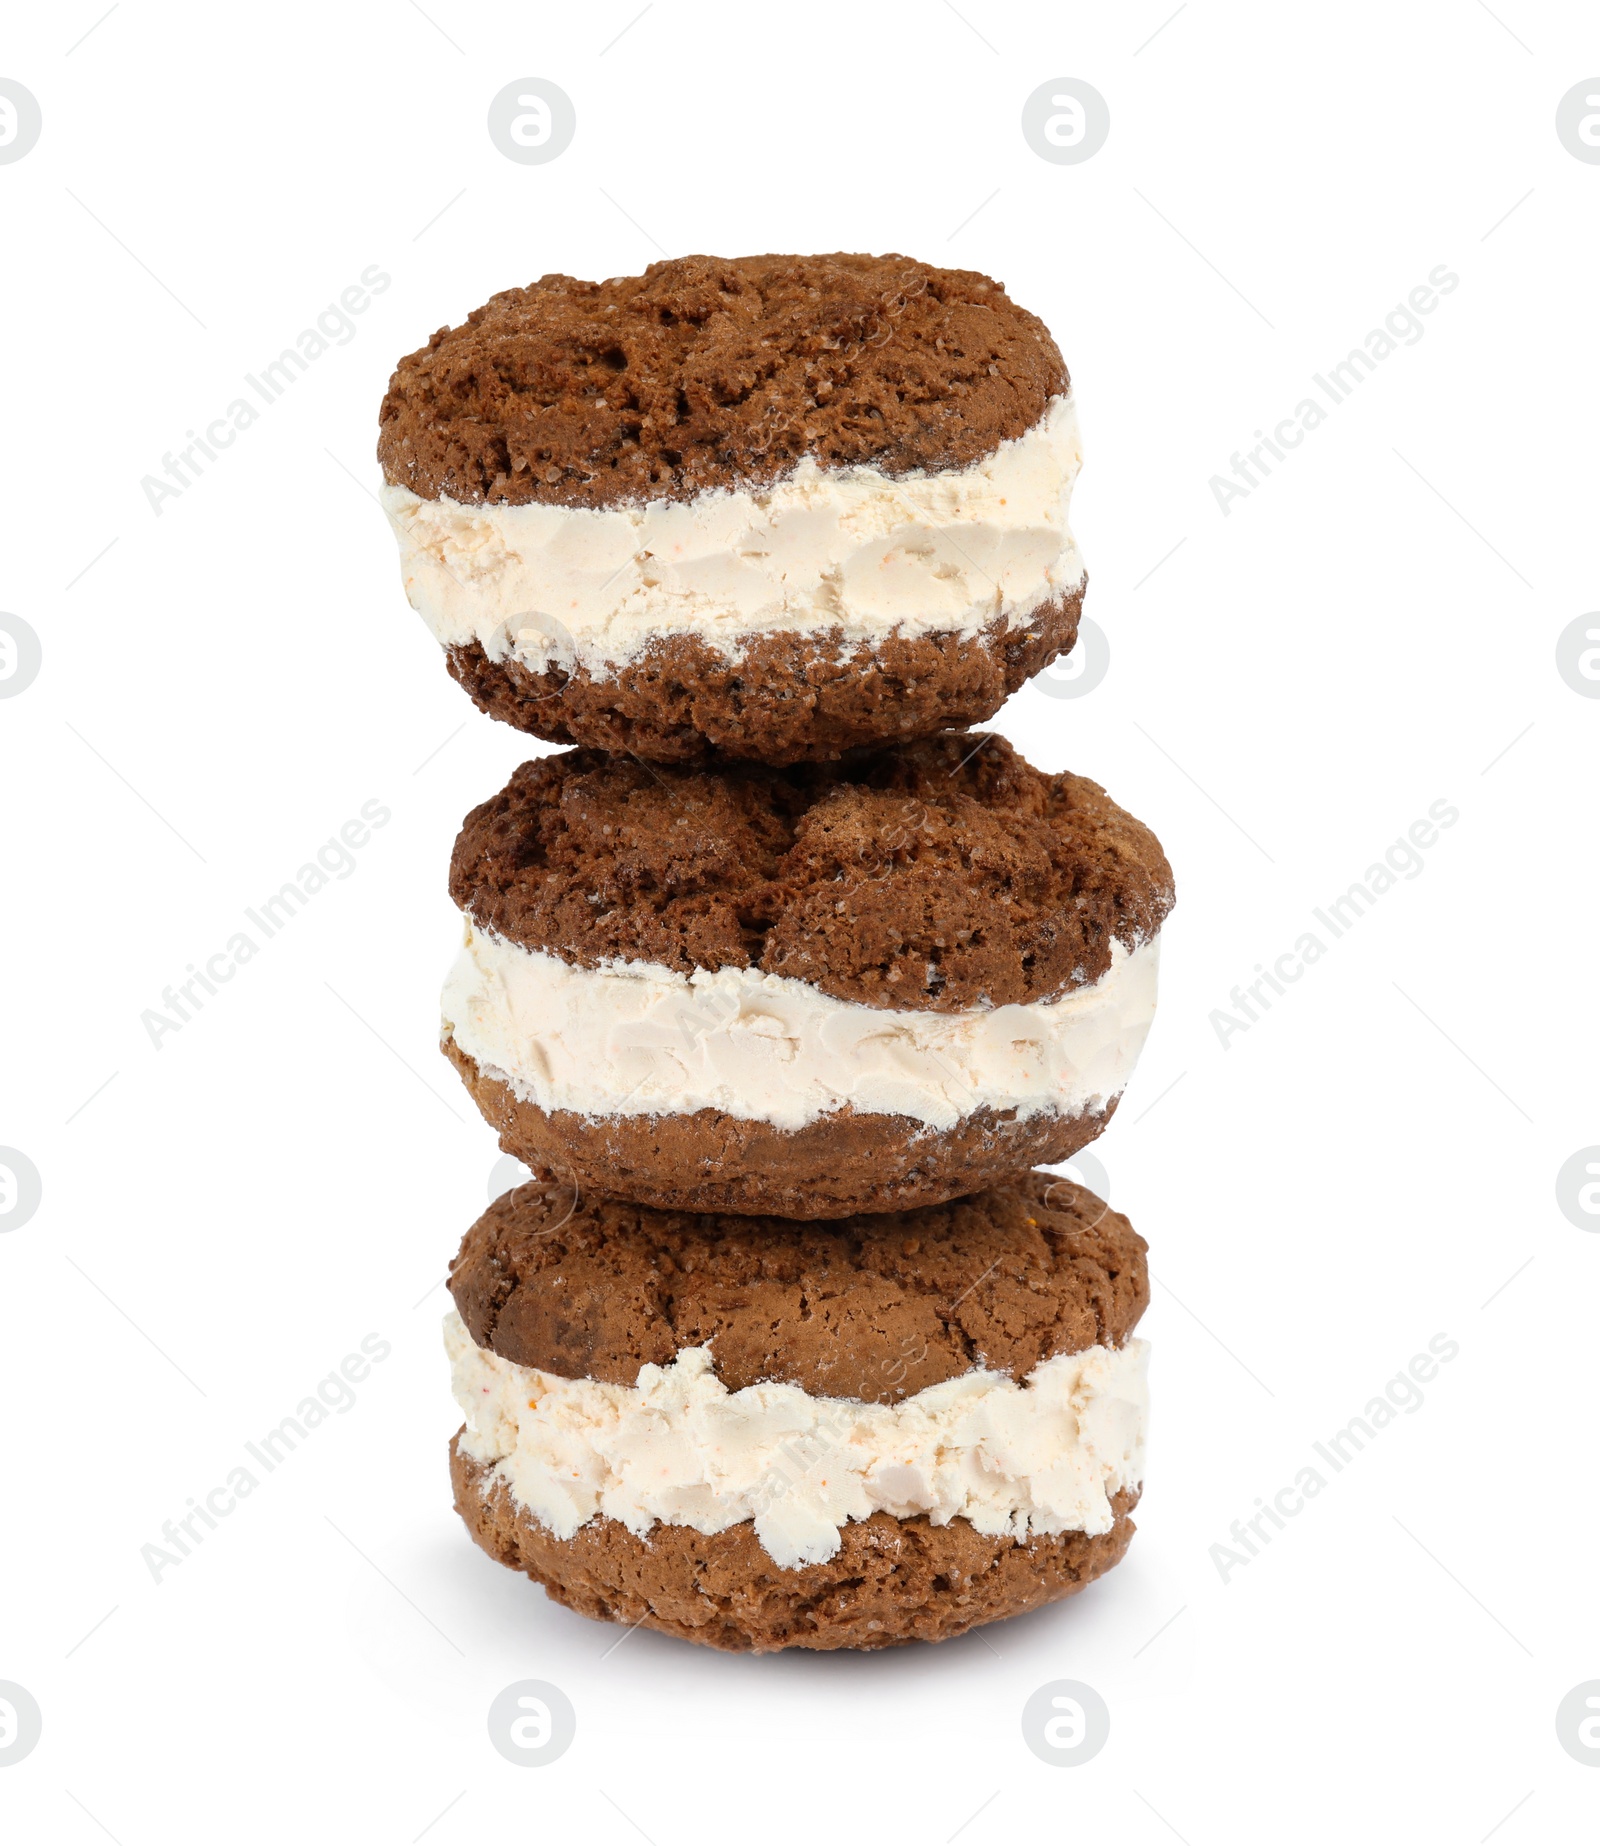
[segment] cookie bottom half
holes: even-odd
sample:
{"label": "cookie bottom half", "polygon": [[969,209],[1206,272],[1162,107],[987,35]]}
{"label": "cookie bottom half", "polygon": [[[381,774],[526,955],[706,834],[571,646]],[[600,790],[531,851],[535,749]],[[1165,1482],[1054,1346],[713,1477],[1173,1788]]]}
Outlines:
{"label": "cookie bottom half", "polygon": [[537,1175],[591,1194],[620,1197],[665,1209],[822,1219],[935,1205],[989,1186],[1025,1169],[1062,1163],[1101,1134],[1115,1113],[1115,1099],[1102,1111],[1071,1116],[1043,1112],[1020,1122],[983,1107],[948,1129],[935,1129],[904,1115],[836,1111],[794,1131],[709,1108],[685,1114],[587,1116],[523,1100],[446,1036],[442,1046],[504,1150],[522,1161]]}
{"label": "cookie bottom half", "polygon": [[780,1569],[762,1547],[749,1521],[710,1536],[686,1526],[657,1525],[642,1539],[614,1519],[596,1518],[563,1541],[518,1506],[503,1483],[461,1451],[459,1431],[449,1450],[456,1509],[479,1546],[494,1559],[538,1581],[555,1601],[592,1619],[648,1628],[730,1652],[770,1652],[788,1648],[865,1650],[953,1638],[976,1626],[1021,1614],[1074,1594],[1118,1563],[1133,1536],[1134,1491],[1114,1495],[1115,1524],[1101,1536],[1072,1532],[1021,1541],[983,1536],[962,1518],[936,1527],[924,1516],[900,1521],[881,1511],[841,1528],[839,1551],[827,1563]]}
{"label": "cookie bottom half", "polygon": [[1081,583],[1029,615],[1026,627],[1011,628],[1002,618],[972,637],[948,633],[905,637],[896,634],[843,649],[825,635],[785,632],[747,637],[742,653],[732,658],[696,636],[666,635],[610,676],[596,678],[587,667],[534,669],[513,658],[492,659],[479,640],[446,649],[449,670],[483,712],[548,741],[633,753],[653,761],[689,763],[719,758],[755,759],[774,765],[835,758],[856,747],[889,743],[985,722],[1019,688],[1075,645],[1085,585]]}

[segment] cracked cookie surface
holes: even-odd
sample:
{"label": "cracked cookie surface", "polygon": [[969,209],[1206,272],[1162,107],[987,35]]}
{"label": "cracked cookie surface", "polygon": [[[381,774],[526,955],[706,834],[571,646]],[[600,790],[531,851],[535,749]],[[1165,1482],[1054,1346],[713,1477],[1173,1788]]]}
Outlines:
{"label": "cracked cookie surface", "polygon": [[452,1267],[449,1287],[472,1340],[512,1362],[561,1376],[632,1386],[643,1364],[667,1364],[683,1348],[709,1344],[721,1380],[733,1391],[764,1381],[793,1384],[816,1396],[891,1403],[981,1366],[1020,1378],[1054,1355],[1125,1343],[1149,1301],[1145,1243],[1128,1221],[1084,1188],[1045,1172],[1024,1172],[949,1204],[821,1221],[669,1211],[609,1199],[576,1197],[573,1188],[532,1183],[501,1196],[468,1232]]}

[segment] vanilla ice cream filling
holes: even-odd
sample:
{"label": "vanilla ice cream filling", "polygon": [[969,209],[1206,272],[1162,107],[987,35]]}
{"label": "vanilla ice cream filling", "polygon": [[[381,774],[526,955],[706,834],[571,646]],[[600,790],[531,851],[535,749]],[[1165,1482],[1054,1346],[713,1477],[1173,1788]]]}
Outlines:
{"label": "vanilla ice cream filling", "polygon": [[713,1535],[749,1519],[764,1550],[784,1569],[825,1562],[838,1552],[842,1526],[881,1510],[899,1519],[925,1514],[936,1527],[962,1517],[984,1535],[1018,1539],[1069,1532],[1104,1534],[1115,1524],[1112,1496],[1142,1483],[1147,1412],[1147,1344],[1140,1340],[1050,1358],[1020,1380],[980,1367],[892,1404],[813,1396],[792,1384],[763,1383],[732,1392],[718,1379],[710,1347],[684,1348],[667,1366],[643,1365],[633,1387],[557,1377],[478,1348],[454,1312],[444,1321],[454,1394],[467,1421],[461,1448],[507,1488],[518,1505],[563,1540],[597,1516],[617,1520],[642,1539],[658,1521]]}
{"label": "vanilla ice cream filling", "polygon": [[1067,1117],[1102,1112],[1126,1086],[1156,1010],[1158,937],[1131,950],[1113,939],[1110,968],[1101,979],[1053,1001],[950,1012],[878,1008],[836,998],[803,981],[750,969],[697,970],[686,976],[659,964],[621,960],[586,969],[506,941],[465,920],[464,943],[441,996],[444,1029],[485,1074],[507,1084],[521,1101],[591,1117],[689,1113],[708,1108],[793,1131],[847,1106],[860,1113],[908,1116],[934,1130],[948,1129],[981,1108],[1013,1112],[1020,1121],[1048,1111]]}
{"label": "vanilla ice cream filling", "polygon": [[872,466],[822,467],[809,457],[781,481],[759,491],[712,489],[686,500],[659,499],[612,507],[465,505],[386,484],[380,497],[398,540],[406,595],[444,646],[481,643],[491,659],[609,677],[663,637],[692,636],[734,659],[753,638],[782,631],[829,637],[840,647],[936,633],[975,637],[998,619],[1025,630],[1043,606],[1083,583],[1084,571],[1068,525],[1069,501],[1082,456],[1071,394],[1052,399],[1039,423],[965,468],[891,476]]}

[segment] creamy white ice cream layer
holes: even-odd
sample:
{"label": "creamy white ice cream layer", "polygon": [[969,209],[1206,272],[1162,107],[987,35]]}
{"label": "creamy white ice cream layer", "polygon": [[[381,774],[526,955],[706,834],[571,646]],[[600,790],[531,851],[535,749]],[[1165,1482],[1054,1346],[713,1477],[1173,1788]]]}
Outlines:
{"label": "creamy white ice cream layer", "polygon": [[835,634],[842,646],[939,632],[975,636],[1000,616],[1022,629],[1044,604],[1082,583],[1085,574],[1067,522],[1071,492],[1082,458],[1071,395],[1053,399],[1036,426],[965,468],[892,477],[871,466],[824,468],[809,458],[782,480],[758,491],[713,489],[687,500],[657,500],[599,509],[541,505],[464,505],[386,484],[381,499],[399,543],[406,594],[444,646],[480,642],[493,660],[512,658],[533,669],[582,666],[603,679],[662,637],[691,635],[734,658],[751,637],[780,632]]}
{"label": "creamy white ice cream layer", "polygon": [[781,1568],[824,1562],[837,1553],[841,1526],[881,1510],[901,1519],[923,1514],[939,1527],[960,1516],[991,1537],[1108,1531],[1114,1522],[1111,1495],[1142,1483],[1147,1412],[1147,1343],[1138,1340],[1051,1358],[1021,1380],[980,1368],[889,1405],[813,1396],[793,1385],[763,1383],[730,1393],[718,1378],[709,1347],[686,1348],[668,1366],[645,1365],[633,1387],[555,1377],[481,1350],[453,1312],[444,1323],[454,1393],[467,1421],[464,1451],[505,1484],[518,1504],[563,1540],[596,1516],[616,1519],[641,1538],[659,1521],[711,1534],[751,1519],[759,1541]]}
{"label": "creamy white ice cream layer", "polygon": [[957,1012],[877,1008],[829,996],[807,982],[748,969],[699,970],[688,977],[659,964],[623,961],[587,969],[504,941],[466,919],[464,945],[443,989],[442,1024],[462,1050],[524,1101],[588,1116],[687,1114],[706,1107],[793,1131],[848,1105],[860,1113],[907,1115],[933,1129],[947,1129],[982,1107],[1014,1111],[1021,1121],[1048,1110],[1066,1116],[1101,1112],[1123,1090],[1141,1050],[1155,1011],[1159,938],[1130,951],[1114,940],[1110,970],[1097,982],[1054,1001]]}

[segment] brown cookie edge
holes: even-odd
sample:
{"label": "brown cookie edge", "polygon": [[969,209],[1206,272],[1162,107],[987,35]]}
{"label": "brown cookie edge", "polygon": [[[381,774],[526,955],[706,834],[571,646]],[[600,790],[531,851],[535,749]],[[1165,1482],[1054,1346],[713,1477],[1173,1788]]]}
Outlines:
{"label": "brown cookie edge", "polygon": [[1015,625],[1001,618],[972,638],[951,632],[913,637],[892,635],[844,653],[832,635],[789,632],[747,637],[732,658],[694,636],[664,636],[610,677],[596,678],[586,666],[536,671],[513,659],[492,661],[480,641],[445,648],[447,670],[484,714],[552,743],[631,753],[647,761],[691,764],[726,759],[759,761],[778,766],[836,759],[852,749],[898,743],[983,723],[1013,694],[1076,644],[1086,579]]}
{"label": "brown cookie edge", "polygon": [[1118,1098],[1099,1113],[1065,1116],[1045,1112],[1020,1122],[986,1107],[970,1113],[951,1130],[934,1129],[908,1116],[837,1111],[793,1131],[708,1108],[686,1114],[594,1117],[542,1109],[481,1068],[447,1033],[440,1045],[501,1145],[540,1178],[667,1209],[806,1219],[830,1219],[937,1204],[988,1186],[1022,1169],[1061,1163],[1098,1137],[1114,1117]]}
{"label": "brown cookie edge", "polygon": [[1119,1563],[1133,1537],[1137,1489],[1113,1496],[1115,1523],[1105,1535],[1072,1532],[1023,1540],[985,1537],[960,1517],[938,1528],[924,1516],[899,1521],[882,1511],[842,1527],[840,1550],[828,1563],[782,1570],[762,1548],[750,1520],[708,1537],[685,1526],[656,1525],[643,1540],[613,1519],[592,1519],[569,1540],[559,1539],[516,1503],[505,1484],[460,1449],[461,1430],[450,1442],[450,1469],[456,1510],[476,1543],[494,1560],[541,1583],[552,1600],[590,1619],[655,1630],[721,1651],[767,1653],[789,1648],[866,1650],[953,1639],[974,1627],[1015,1616],[1075,1594]]}

